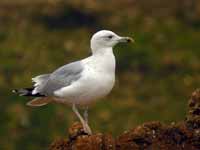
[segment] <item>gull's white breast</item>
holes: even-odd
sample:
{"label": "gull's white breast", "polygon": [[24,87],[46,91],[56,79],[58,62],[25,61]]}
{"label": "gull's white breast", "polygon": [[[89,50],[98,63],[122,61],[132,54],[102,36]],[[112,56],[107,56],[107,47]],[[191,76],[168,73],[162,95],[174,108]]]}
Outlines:
{"label": "gull's white breast", "polygon": [[115,81],[115,59],[114,54],[110,53],[103,56],[92,56],[82,60],[82,62],[84,66],[84,70],[81,75],[81,78],[77,81],[73,83],[69,86],[61,89],[55,92],[55,95],[64,99],[60,99],[60,102],[65,103],[74,103],[80,105],[87,105],[107,95],[112,89],[114,85]]}

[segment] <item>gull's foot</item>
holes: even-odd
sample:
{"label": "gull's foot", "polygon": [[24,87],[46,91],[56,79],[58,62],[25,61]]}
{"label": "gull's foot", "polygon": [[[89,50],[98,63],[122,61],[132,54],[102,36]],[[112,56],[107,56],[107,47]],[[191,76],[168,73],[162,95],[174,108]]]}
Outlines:
{"label": "gull's foot", "polygon": [[89,126],[87,125],[83,125],[83,124],[79,122],[77,122],[73,123],[73,124],[69,129],[68,131],[70,139],[74,139],[79,136],[82,135],[92,135],[92,132]]}
{"label": "gull's foot", "polygon": [[91,129],[87,123],[85,121],[85,124],[83,124],[83,128],[85,133],[89,134],[87,135],[92,135],[92,133]]}

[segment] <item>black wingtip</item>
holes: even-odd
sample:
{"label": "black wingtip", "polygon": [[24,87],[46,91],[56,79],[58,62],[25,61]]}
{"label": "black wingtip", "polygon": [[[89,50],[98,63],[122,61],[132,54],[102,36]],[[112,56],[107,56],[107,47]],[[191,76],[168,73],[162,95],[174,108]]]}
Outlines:
{"label": "black wingtip", "polygon": [[12,92],[13,93],[17,93],[19,91],[17,89],[13,89]]}
{"label": "black wingtip", "polygon": [[39,97],[45,97],[45,95],[39,93],[33,94],[32,95],[33,88],[24,88],[20,89],[16,89],[12,90],[12,92],[19,95],[20,96],[26,96]]}
{"label": "black wingtip", "polygon": [[20,96],[24,96],[24,93],[20,93],[20,91],[16,89],[12,90],[12,93],[18,94]]}

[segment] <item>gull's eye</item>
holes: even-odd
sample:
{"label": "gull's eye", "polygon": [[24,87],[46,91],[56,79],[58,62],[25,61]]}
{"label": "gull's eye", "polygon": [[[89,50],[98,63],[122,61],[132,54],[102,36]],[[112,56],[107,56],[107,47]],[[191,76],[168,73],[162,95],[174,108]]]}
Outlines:
{"label": "gull's eye", "polygon": [[113,38],[113,35],[109,35],[108,38],[111,39]]}

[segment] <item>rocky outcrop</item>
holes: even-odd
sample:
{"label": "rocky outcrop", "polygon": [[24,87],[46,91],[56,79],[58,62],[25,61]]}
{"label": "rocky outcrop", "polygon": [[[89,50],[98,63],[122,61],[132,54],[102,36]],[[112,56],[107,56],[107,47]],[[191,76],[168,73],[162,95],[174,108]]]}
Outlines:
{"label": "rocky outcrop", "polygon": [[69,130],[69,135],[67,139],[62,139],[56,140],[49,146],[49,150],[196,150],[200,149],[200,90],[196,90],[192,95],[189,101],[188,107],[189,107],[187,115],[184,121],[179,122],[174,124],[174,122],[169,125],[163,124],[158,121],[150,122],[145,123],[129,131],[123,133],[114,139],[111,134],[100,133],[89,135],[85,134],[80,123],[74,123]]}

